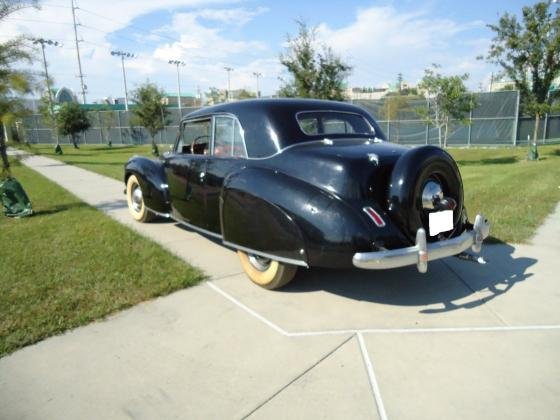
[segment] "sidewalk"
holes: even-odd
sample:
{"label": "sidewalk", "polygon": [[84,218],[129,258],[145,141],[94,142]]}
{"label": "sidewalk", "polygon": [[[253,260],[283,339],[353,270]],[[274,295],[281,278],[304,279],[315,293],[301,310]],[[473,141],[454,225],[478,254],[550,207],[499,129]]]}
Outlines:
{"label": "sidewalk", "polygon": [[30,346],[0,360],[0,419],[195,418],[462,418],[554,418],[560,411],[560,364],[557,357],[560,344],[560,297],[558,293],[560,205],[534,239],[535,245],[486,247],[485,256],[490,263],[482,266],[451,258],[431,264],[427,275],[419,275],[413,267],[381,272],[318,270],[303,271],[287,289],[270,293],[253,285],[245,278],[234,252],[170,222],[138,224],[128,214],[122,183],[48,158],[33,155],[22,162],[127,226],[150,238],[210,275],[210,282],[141,304],[106,319]]}

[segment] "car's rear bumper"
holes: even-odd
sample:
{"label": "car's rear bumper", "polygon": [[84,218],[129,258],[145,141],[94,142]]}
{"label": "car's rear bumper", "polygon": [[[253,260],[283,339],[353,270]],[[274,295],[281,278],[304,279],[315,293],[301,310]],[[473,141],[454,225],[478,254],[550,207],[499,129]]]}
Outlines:
{"label": "car's rear bumper", "polygon": [[352,261],[354,266],[363,269],[387,269],[416,264],[419,271],[423,273],[427,271],[428,261],[434,260],[450,256],[456,255],[471,247],[474,252],[480,252],[483,240],[489,235],[490,224],[480,213],[475,219],[472,230],[465,231],[464,233],[457,237],[432,243],[427,243],[425,230],[421,228],[417,232],[415,246],[390,250],[359,253],[354,254]]}

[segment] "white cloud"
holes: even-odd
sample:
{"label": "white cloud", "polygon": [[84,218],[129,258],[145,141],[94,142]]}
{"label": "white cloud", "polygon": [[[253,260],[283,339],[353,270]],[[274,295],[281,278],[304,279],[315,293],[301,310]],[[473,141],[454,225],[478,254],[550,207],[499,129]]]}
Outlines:
{"label": "white cloud", "polygon": [[153,57],[165,60],[172,59],[181,59],[190,61],[221,60],[233,55],[243,53],[249,55],[263,51],[267,48],[266,44],[260,41],[253,41],[233,40],[228,37],[222,36],[223,26],[216,28],[210,28],[199,23],[199,12],[192,13],[179,13],[174,16],[172,24],[168,27],[170,32],[180,34],[180,39],[178,42],[168,43],[156,49]]}
{"label": "white cloud", "polygon": [[391,6],[383,7],[374,6],[357,12],[355,21],[347,26],[335,29],[324,23],[318,26],[318,37],[354,66],[354,72],[350,79],[351,83],[360,86],[390,82],[394,83],[398,72],[402,72],[406,80],[416,83],[422,76],[423,70],[433,63],[441,63],[443,72],[447,73],[467,71],[473,73],[473,78],[481,77],[479,73],[486,67],[485,63],[476,61],[475,57],[482,52],[485,45],[483,41],[469,45],[462,43],[459,51],[457,47],[461,37],[465,32],[483,25],[479,20],[461,24],[449,19],[431,17],[428,11],[401,13]]}
{"label": "white cloud", "polygon": [[[224,28],[242,26],[258,15],[267,12],[265,8],[228,7],[240,0],[123,0],[118,1],[100,0],[94,2],[78,1],[78,6],[83,8],[76,11],[79,23],[80,49],[86,84],[89,88],[88,101],[111,95],[116,97],[123,96],[121,64],[119,59],[108,54],[113,49],[128,49],[127,45],[136,44],[132,51],[140,54],[138,58],[125,60],[129,90],[149,78],[170,91],[175,91],[176,70],[166,62],[169,58],[182,59],[190,64],[182,72],[182,80],[186,90],[195,91],[198,83],[203,84],[202,89],[210,85],[220,85],[225,78],[221,62],[226,63],[237,54],[248,55],[242,66],[237,64],[239,71],[268,50],[263,42],[224,37],[222,33]],[[52,39],[64,42],[64,48],[47,47],[49,69],[57,86],[65,85],[79,92],[79,82],[72,28],[72,17],[70,7],[54,1],[44,1],[40,10],[26,9],[15,14],[2,23],[2,38],[21,34]],[[171,23],[148,33],[138,31],[129,26],[135,18],[157,10],[172,10],[177,8],[193,10],[188,13],[178,13],[174,15]],[[36,72],[42,72],[42,62],[38,60],[34,65]],[[244,83],[250,81],[240,75],[236,80]],[[116,38],[111,35],[128,27],[130,32],[119,32]],[[213,4],[219,7],[212,9]]]}
{"label": "white cloud", "polygon": [[204,9],[196,12],[195,14],[202,18],[240,26],[244,25],[257,16],[268,11],[268,9],[263,7],[258,7],[257,9],[251,10],[241,8],[229,9]]}

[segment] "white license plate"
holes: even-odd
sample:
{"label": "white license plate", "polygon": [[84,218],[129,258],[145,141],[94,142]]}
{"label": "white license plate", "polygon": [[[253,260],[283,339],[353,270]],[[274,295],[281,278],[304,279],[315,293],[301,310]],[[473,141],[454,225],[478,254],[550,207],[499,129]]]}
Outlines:
{"label": "white license plate", "polygon": [[449,231],[453,229],[453,210],[446,210],[442,211],[429,213],[429,235],[434,236],[440,233]]}

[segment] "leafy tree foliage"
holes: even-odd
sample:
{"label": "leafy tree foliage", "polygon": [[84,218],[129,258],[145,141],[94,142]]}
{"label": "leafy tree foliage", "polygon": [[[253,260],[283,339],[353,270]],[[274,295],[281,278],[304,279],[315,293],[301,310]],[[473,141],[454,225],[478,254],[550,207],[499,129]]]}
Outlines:
{"label": "leafy tree foliage", "polygon": [[[55,142],[55,153],[60,154],[64,154],[60,145],[60,138],[56,121],[56,117],[55,106],[52,102],[52,96],[50,96],[46,90],[42,95],[39,101],[38,111],[42,121],[45,125],[51,128],[51,133],[54,138]],[[51,78],[48,84],[52,86],[52,80]]]}
{"label": "leafy tree foliage", "polygon": [[78,134],[92,127],[85,110],[81,108],[79,104],[74,102],[68,102],[63,104],[62,104],[56,116],[56,121],[58,132],[63,135],[70,135],[74,148],[78,149]]}
{"label": "leafy tree foliage", "polygon": [[394,123],[396,134],[395,139],[398,144],[400,140],[400,120],[401,112],[409,109],[409,105],[408,98],[399,91],[394,95],[387,95],[384,100],[383,104],[380,110],[380,115],[382,118]]}
{"label": "leafy tree foliage", "polygon": [[521,21],[514,15],[506,13],[500,17],[497,24],[487,25],[495,34],[487,56],[487,60],[500,66],[507,77],[512,80],[521,95],[523,108],[526,113],[536,116],[532,142],[536,142],[540,118],[551,110],[551,104],[554,99],[550,93],[553,81],[560,73],[560,17],[560,11],[557,7],[556,12],[551,11],[551,1],[537,3],[531,6],[523,7]]}
{"label": "leafy tree foliage", "polygon": [[236,98],[241,100],[244,99],[252,99],[256,98],[256,94],[245,89],[241,89],[238,93]]}
{"label": "leafy tree foliage", "polygon": [[449,76],[444,76],[437,72],[440,66],[435,64],[430,68],[426,69],[423,77],[419,86],[420,89],[425,91],[428,104],[427,108],[421,108],[418,112],[430,124],[434,125],[438,130],[439,147],[447,147],[447,143],[450,120],[457,120],[464,124],[469,124],[467,114],[473,109],[475,104],[474,95],[469,93],[464,83],[468,78],[468,74]]}
{"label": "leafy tree foliage", "polygon": [[145,127],[148,131],[150,135],[152,144],[152,152],[155,156],[159,156],[159,150],[155,142],[155,137],[165,126],[169,112],[163,105],[163,101],[165,96],[164,91],[159,88],[154,83],[146,82],[134,91],[133,95],[136,105],[132,110],[135,123]]}
{"label": "leafy tree foliage", "polygon": [[209,87],[208,91],[204,93],[210,105],[214,105],[225,101],[226,97],[224,93],[217,88],[215,87]]}
{"label": "leafy tree foliage", "polygon": [[111,129],[115,126],[115,120],[116,116],[114,111],[108,106],[105,106],[102,111],[98,111],[97,114],[100,129],[103,142],[106,142],[109,147],[112,147],[112,142],[110,139],[110,133]]}
{"label": "leafy tree foliage", "polygon": [[[19,37],[0,43],[0,155],[2,162],[2,172],[9,173],[9,163],[6,151],[6,140],[4,137],[4,126],[10,125],[21,115],[25,112],[22,103],[16,96],[30,92],[31,88],[31,75],[27,72],[16,69],[15,66],[21,62],[31,62],[32,56],[25,44],[26,39],[23,37]],[[3,20],[12,13],[25,7],[34,6],[38,5],[36,1],[11,0],[2,0],[0,3],[0,27]]]}
{"label": "leafy tree foliage", "polygon": [[316,37],[316,29],[308,27],[305,23],[300,21],[298,34],[295,38],[288,36],[288,46],[286,52],[280,55],[280,61],[291,76],[291,80],[285,81],[279,92],[279,96],[292,97],[317,98],[321,99],[344,100],[344,81],[350,72],[352,68],[335,55],[331,48],[323,44],[318,44]]}

